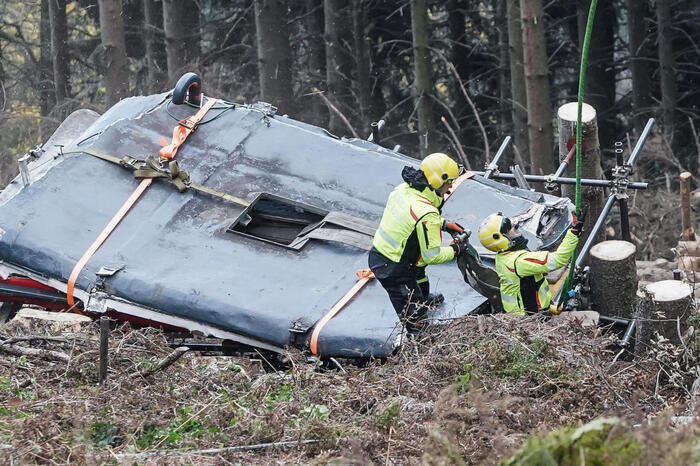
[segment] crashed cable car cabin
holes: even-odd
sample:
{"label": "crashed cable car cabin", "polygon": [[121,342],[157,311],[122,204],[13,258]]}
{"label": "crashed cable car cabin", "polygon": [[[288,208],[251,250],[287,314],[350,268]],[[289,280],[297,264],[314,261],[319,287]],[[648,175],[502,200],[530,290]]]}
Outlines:
{"label": "crashed cable car cabin", "polygon": [[[401,343],[403,329],[384,289],[374,279],[358,279],[357,272],[367,268],[367,253],[389,193],[400,182],[403,165],[419,166],[417,160],[364,140],[339,138],[323,129],[279,115],[268,104],[240,105],[204,97],[192,91],[193,81],[171,93],[124,99],[102,115],[80,109],[69,116],[43,145],[20,159],[20,173],[0,194],[0,297],[6,314],[24,303],[164,327],[225,340],[245,347],[282,353],[288,347],[306,348],[323,357],[386,357]],[[570,224],[571,203],[565,199],[515,188],[475,175],[461,183],[444,205],[443,214],[474,231],[483,217],[496,210],[520,220],[533,248],[553,247]],[[489,300],[498,307],[498,283],[493,267],[493,255],[473,239],[470,258],[428,268],[432,288],[445,295],[445,303],[429,314],[437,322],[483,310]],[[344,307],[334,306],[361,280],[367,282]]]}

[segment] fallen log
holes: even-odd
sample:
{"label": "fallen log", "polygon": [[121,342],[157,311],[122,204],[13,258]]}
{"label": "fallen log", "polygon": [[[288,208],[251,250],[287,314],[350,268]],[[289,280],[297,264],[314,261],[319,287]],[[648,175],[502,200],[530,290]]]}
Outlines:
{"label": "fallen log", "polygon": [[681,344],[681,336],[687,327],[687,320],[694,308],[693,287],[687,283],[677,280],[664,280],[641,287],[637,294],[638,299],[635,313],[638,320],[636,337],[635,354],[639,355],[648,351],[650,340],[658,333],[669,340],[677,344]]}
{"label": "fallen log", "polygon": [[590,253],[590,274],[591,308],[604,315],[629,319],[633,316],[636,304],[637,274],[635,257],[636,253],[636,246],[626,241],[614,240],[607,240],[592,246]]}
{"label": "fallen log", "polygon": [[68,363],[70,359],[69,355],[61,352],[43,349],[39,349],[12,345],[4,345],[0,345],[0,351],[17,356],[21,356],[38,357],[44,359]]}

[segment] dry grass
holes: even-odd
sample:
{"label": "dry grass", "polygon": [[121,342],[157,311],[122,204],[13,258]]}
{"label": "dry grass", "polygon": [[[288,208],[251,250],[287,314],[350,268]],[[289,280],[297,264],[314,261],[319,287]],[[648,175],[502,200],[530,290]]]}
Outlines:
{"label": "dry grass", "polygon": [[[62,351],[70,355],[70,364],[0,354],[0,463],[57,463],[148,462],[163,464],[189,462],[206,463],[375,463],[430,464],[465,463],[492,464],[512,453],[530,434],[590,420],[601,415],[619,415],[631,425],[643,425],[637,435],[649,446],[697,434],[698,424],[669,432],[668,421],[647,426],[647,417],[661,412],[681,414],[686,405],[686,393],[676,386],[657,381],[658,363],[613,361],[616,352],[609,346],[612,337],[568,323],[543,322],[536,319],[500,316],[464,318],[408,344],[384,364],[372,363],[362,368],[346,364],[345,371],[320,372],[300,354],[290,354],[291,368],[283,372],[266,372],[264,361],[187,354],[167,370],[145,378],[130,375],[154,365],[170,351],[164,333],[151,329],[134,330],[124,325],[112,332],[109,379],[104,386],[97,386],[97,324],[91,324],[73,333],[54,334],[46,324],[37,321],[29,327],[14,321],[0,329],[2,339],[20,335],[60,336],[64,339],[25,342],[21,345]],[[194,454],[187,451],[303,439],[322,439],[318,443],[248,451],[228,451],[212,454]],[[125,457],[120,455],[152,451],[170,451],[169,456]]]}

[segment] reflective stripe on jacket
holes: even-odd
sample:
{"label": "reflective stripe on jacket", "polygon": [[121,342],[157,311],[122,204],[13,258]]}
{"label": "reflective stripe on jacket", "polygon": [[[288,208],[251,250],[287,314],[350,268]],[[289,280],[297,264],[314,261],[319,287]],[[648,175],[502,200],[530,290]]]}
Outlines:
{"label": "reflective stripe on jacket", "polygon": [[443,200],[429,187],[420,192],[403,182],[393,190],[389,196],[379,227],[374,236],[373,245],[376,250],[393,262],[421,266],[446,262],[454,258],[454,250],[450,246],[442,247],[441,229],[443,222],[438,209]]}
{"label": "reflective stripe on jacket", "polygon": [[526,311],[535,312],[549,307],[551,295],[545,275],[550,272],[562,267],[568,263],[578,243],[578,237],[569,230],[555,252],[521,250],[500,252],[496,256],[495,263],[500,282],[501,300],[505,311],[517,315],[524,315]]}

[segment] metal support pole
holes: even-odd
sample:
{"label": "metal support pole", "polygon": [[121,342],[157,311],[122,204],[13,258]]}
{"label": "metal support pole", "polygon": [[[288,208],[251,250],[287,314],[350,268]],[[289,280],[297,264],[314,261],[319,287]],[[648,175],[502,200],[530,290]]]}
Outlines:
{"label": "metal support pole", "polygon": [[[531,175],[525,174],[524,179],[530,182],[549,182],[561,184],[572,185],[576,184],[576,178],[563,178],[565,177],[554,178],[549,176],[539,175]],[[596,179],[582,179],[581,182],[582,186],[605,187],[610,188],[613,186],[614,182],[610,180]],[[511,173],[492,173],[491,178],[499,180],[515,180],[516,176]],[[627,186],[628,189],[648,189],[648,183],[644,182],[630,182]],[[474,171],[475,175],[484,175],[485,172]]]}
{"label": "metal support pole", "polygon": [[498,163],[500,159],[511,140],[511,136],[506,136],[499,148],[492,161],[485,167],[486,169],[483,176],[486,178],[490,178],[493,172],[498,170]]}
{"label": "metal support pole", "polygon": [[108,345],[110,328],[109,325],[109,318],[103,315],[100,319],[100,353],[99,376],[99,383],[103,384],[107,378],[108,360]]}
{"label": "metal support pole", "polygon": [[629,323],[622,339],[620,342],[620,346],[627,346],[631,337],[633,334],[636,328],[637,321],[638,320],[634,319],[629,322]]}
{"label": "metal support pole", "polygon": [[655,122],[654,118],[650,118],[644,128],[627,162],[627,165],[633,165],[635,162]]}
{"label": "metal support pole", "polygon": [[605,219],[609,213],[617,197],[613,192],[609,197],[601,212],[584,245],[580,251],[576,261],[575,267],[578,268],[582,265],[598,233],[602,227]]}

